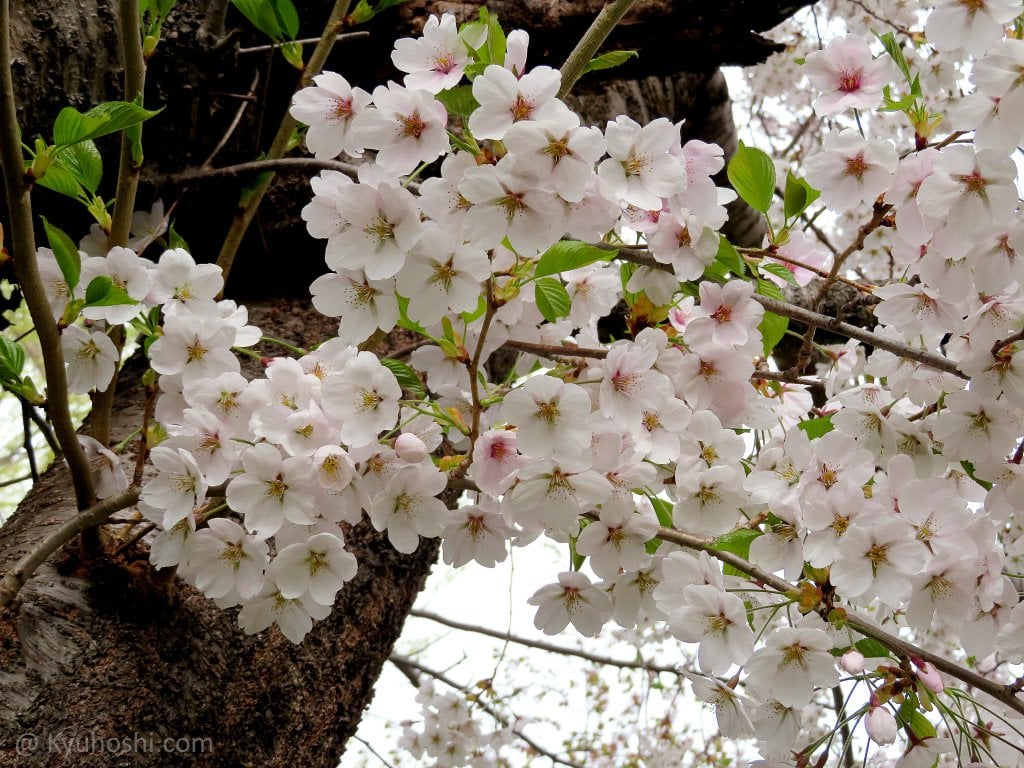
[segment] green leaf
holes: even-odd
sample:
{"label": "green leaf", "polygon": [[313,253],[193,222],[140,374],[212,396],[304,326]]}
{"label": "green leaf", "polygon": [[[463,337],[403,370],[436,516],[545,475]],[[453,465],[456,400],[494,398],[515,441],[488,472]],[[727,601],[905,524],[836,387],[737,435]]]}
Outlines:
{"label": "green leaf", "polygon": [[160,112],[148,110],[137,104],[130,102],[114,101],[100,104],[83,114],[71,107],[66,107],[60,112],[54,125],[54,142],[62,148],[87,140],[94,139],[117,132],[142,123]]}
{"label": "green leaf", "polygon": [[735,248],[724,236],[720,236],[718,251],[716,255],[716,261],[738,277],[743,277],[745,273],[745,268],[743,260],[738,252]]}
{"label": "green leaf", "polygon": [[784,302],[785,298],[780,288],[773,282],[758,277],[756,293]]}
{"label": "green leaf", "polygon": [[460,316],[464,323],[468,325],[481,316],[486,312],[487,302],[485,297],[481,295],[478,300],[477,307],[471,312],[461,312]]}
{"label": "green leaf", "polygon": [[763,262],[758,265],[758,269],[762,272],[766,272],[779,278],[794,286],[799,286],[793,273],[783,264],[772,262]]}
{"label": "green leaf", "polygon": [[488,27],[487,40],[485,45],[487,52],[487,59],[490,64],[504,65],[507,46],[507,41],[506,36],[500,24],[497,14],[490,12],[488,16]]}
{"label": "green leaf", "polygon": [[915,711],[907,718],[903,718],[906,723],[917,739],[924,739],[935,738],[937,735],[934,725],[919,711]]}
{"label": "green leaf", "polygon": [[25,352],[20,345],[0,335],[0,379],[7,381],[20,381],[25,361]]}
{"label": "green leaf", "polygon": [[301,44],[291,41],[289,41],[282,44],[280,48],[282,55],[289,64],[295,68],[301,70],[304,68],[303,53],[303,49]]}
{"label": "green leaf", "polygon": [[775,190],[775,168],[769,156],[762,151],[744,144],[740,142],[736,152],[729,162],[727,173],[728,179],[738,194],[756,210],[765,213],[769,210]]}
{"label": "green leaf", "polygon": [[813,187],[804,179],[796,176],[788,171],[784,193],[784,214],[787,221],[794,219],[800,215],[820,196],[820,192]]}
{"label": "green leaf", "polygon": [[863,638],[854,643],[854,647],[867,658],[886,658],[890,656],[890,652],[888,648],[878,641],[872,638]]}
{"label": "green leaf", "polygon": [[463,85],[437,93],[435,97],[445,108],[449,113],[463,117],[467,117],[479,107],[479,103],[473,95],[471,85]]}
{"label": "green leaf", "polygon": [[84,189],[95,195],[102,177],[102,158],[94,142],[90,140],[84,140],[70,146],[58,153],[55,159],[55,164],[67,170]]}
{"label": "green leaf", "polygon": [[123,288],[114,284],[108,276],[97,276],[91,280],[86,289],[85,302],[85,307],[97,307],[121,305],[133,305],[139,302],[131,298]]}
{"label": "green leaf", "polygon": [[174,226],[173,222],[169,225],[168,236],[168,248],[173,249],[183,249],[191,254],[191,250],[188,244],[185,240],[177,231]]}
{"label": "green leaf", "polygon": [[535,277],[541,277],[575,269],[602,260],[609,260],[617,255],[617,250],[608,250],[578,241],[565,240],[557,242],[542,254],[537,264],[535,272]]}
{"label": "green leaf", "polygon": [[722,535],[711,544],[711,548],[721,551],[726,551],[737,555],[745,559],[749,559],[749,552],[752,541],[763,534],[760,530],[745,528],[741,528]]}
{"label": "green leaf", "polygon": [[894,61],[908,83],[912,82],[909,65],[901,46],[896,40],[893,32],[887,32],[886,34],[877,36],[882,43],[887,53]]}
{"label": "green leaf", "polygon": [[53,131],[54,140],[55,144],[67,146],[90,138],[94,132],[102,128],[106,120],[100,117],[92,117],[87,114],[83,114],[70,106],[62,109],[55,120]]}
{"label": "green leaf", "polygon": [[768,311],[766,311],[759,326],[762,336],[764,354],[766,358],[770,356],[776,345],[784,336],[788,327],[789,319]]}
{"label": "green leaf", "polygon": [[800,422],[797,426],[807,434],[808,438],[812,440],[821,437],[834,429],[831,420],[831,416],[824,416],[811,419]]}
{"label": "green leaf", "polygon": [[980,486],[986,490],[991,490],[994,484],[977,477],[975,473],[975,467],[971,462],[964,460],[960,462],[960,463],[969,477]]}
{"label": "green leaf", "polygon": [[106,123],[102,126],[101,133],[89,135],[85,138],[93,139],[103,135],[107,135],[142,123],[160,113],[161,110],[147,110],[138,101],[141,97],[137,96],[135,102],[116,101],[102,103],[91,109],[86,115],[93,117],[106,117]]}
{"label": "green leaf", "polygon": [[250,23],[273,40],[278,41],[286,38],[284,27],[279,13],[275,13],[274,0],[231,0],[232,4],[248,19]]}
{"label": "green leaf", "polygon": [[412,393],[418,397],[422,397],[426,394],[423,385],[414,369],[405,363],[398,360],[390,359],[382,359],[381,363],[390,370],[395,376],[399,384],[403,389]]}
{"label": "green leaf", "polygon": [[395,293],[399,311],[399,315],[398,326],[425,336],[431,336],[421,324],[408,317],[407,310],[409,302],[408,298]]}
{"label": "green leaf", "polygon": [[52,191],[80,200],[85,196],[82,186],[71,171],[62,165],[54,163],[45,173],[42,177],[36,179],[36,184]]}
{"label": "green leaf", "polygon": [[624,63],[631,58],[638,57],[639,53],[635,50],[620,50],[618,51],[611,51],[591,59],[585,67],[583,73],[617,67]]}
{"label": "green leaf", "polygon": [[81,268],[81,256],[75,244],[67,234],[58,228],[50,224],[45,217],[41,217],[49,245],[55,256],[69,289],[73,290],[79,283]]}
{"label": "green leaf", "polygon": [[647,496],[652,505],[659,523],[662,527],[671,528],[673,525],[672,515],[673,507],[672,503],[660,498],[652,496]]}
{"label": "green leaf", "polygon": [[537,306],[544,318],[553,323],[559,318],[568,315],[571,305],[571,300],[564,285],[558,280],[550,277],[543,277],[535,281],[535,297]]}

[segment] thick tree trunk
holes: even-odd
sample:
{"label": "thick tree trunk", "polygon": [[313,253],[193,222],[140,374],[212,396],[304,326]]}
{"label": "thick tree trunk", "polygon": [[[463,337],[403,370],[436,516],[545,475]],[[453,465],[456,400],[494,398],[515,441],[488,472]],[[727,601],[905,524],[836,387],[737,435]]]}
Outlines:
{"label": "thick tree trunk", "polygon": [[[278,766],[334,766],[372,695],[372,685],[436,556],[436,543],[424,542],[413,556],[401,556],[365,523],[350,531],[349,544],[361,563],[358,577],[343,590],[333,612],[296,648],[275,631],[248,638],[235,626],[235,610],[223,611],[175,578],[152,571],[144,545],[129,547],[112,557],[85,557],[73,543],[35,575],[10,610],[0,613],[0,765],[49,766]],[[221,166],[257,157],[286,107],[296,76],[276,54],[238,54],[238,46],[264,42],[246,30],[219,47],[199,34],[208,2],[180,0],[169,20],[148,76],[147,107],[167,106],[144,130],[148,156],[140,202],[177,202],[176,225],[201,260],[211,261],[237,204],[240,182],[231,180],[183,189],[162,185],[167,175],[201,163],[221,139],[242,103],[250,105],[215,163]],[[642,0],[608,46],[639,49],[642,57],[614,74],[615,84],[594,72],[581,83],[580,103],[594,121],[625,111],[642,120],[661,114],[688,121],[685,134],[733,147],[736,139],[719,64],[761,61],[774,47],[758,35],[808,1],[720,2],[713,11],[698,1]],[[36,133],[48,136],[58,110],[70,103],[83,109],[121,95],[113,2],[45,3],[13,2],[14,72],[21,94],[20,120],[27,144]],[[297,213],[309,196],[304,178],[283,178],[274,187],[243,249],[232,284],[235,296],[304,296],[311,277],[322,270],[322,249],[308,239]],[[507,25],[531,31],[531,62],[558,65],[602,4],[596,0],[497,0],[490,3]],[[365,87],[395,76],[388,60],[393,39],[416,29],[428,12],[474,13],[481,3],[414,0],[371,24],[371,39],[341,44],[329,65]],[[42,535],[75,512],[66,472],[57,465],[39,483],[0,534],[0,573],[7,569]],[[335,322],[322,319],[303,301],[278,301],[253,313],[253,322],[284,338],[309,346],[333,331]],[[141,424],[142,393],[138,371],[126,371],[115,414],[114,440],[121,439]],[[84,233],[89,221],[63,197],[39,189],[36,206],[73,234]],[[302,35],[318,35],[323,3],[301,1]],[[112,191],[116,142],[100,142],[107,161],[102,195]],[[760,239],[755,227],[738,211],[737,243]],[[244,24],[231,11],[228,27]]]}

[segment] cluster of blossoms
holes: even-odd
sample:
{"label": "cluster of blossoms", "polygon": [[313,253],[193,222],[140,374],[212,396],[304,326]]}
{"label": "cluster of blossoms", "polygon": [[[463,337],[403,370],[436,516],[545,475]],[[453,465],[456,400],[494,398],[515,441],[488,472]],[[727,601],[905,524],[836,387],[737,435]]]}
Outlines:
{"label": "cluster of blossoms", "polygon": [[[362,158],[356,178],[329,170],[312,180],[314,198],[302,212],[311,236],[325,240],[327,272],[310,287],[317,310],[341,318],[338,336],[298,359],[275,358],[261,378],[247,382],[231,349],[253,345],[260,336],[235,304],[216,300],[221,278],[180,250],[167,251],[154,266],[123,248],[82,266],[110,278],[143,306],[163,306],[163,334],[147,349],[162,390],[156,415],[170,437],[151,452],[157,475],[143,488],[140,509],[162,529],[151,545],[153,563],[177,571],[222,607],[240,606],[239,623],[249,633],[276,624],[295,643],[328,614],[338,592],[358,571],[342,529],[366,517],[402,553],[414,552],[423,538],[442,537],[446,563],[492,566],[541,535],[572,546],[593,572],[566,571],[531,597],[537,627],[552,635],[571,625],[588,638],[610,622],[627,629],[663,619],[676,639],[697,645],[696,694],[714,706],[724,736],[755,739],[764,757],[783,762],[801,745],[802,711],[846,675],[873,680],[874,693],[862,713],[869,736],[883,745],[906,733],[898,766],[927,768],[954,743],[901,712],[938,697],[944,683],[926,661],[876,658],[866,668],[844,614],[952,642],[979,660],[1024,661],[1024,611],[1007,569],[1024,544],[1007,536],[1024,501],[1018,441],[1024,412],[1024,302],[1017,249],[1024,246],[1011,152],[1024,133],[1020,111],[1024,40],[1003,37],[1003,25],[1022,11],[1019,1],[944,2],[925,27],[940,57],[962,48],[976,59],[969,73],[974,90],[949,116],[958,129],[975,131],[975,143],[933,145],[918,131],[913,151],[898,152],[899,133],[869,138],[837,118],[878,106],[900,69],[853,32],[806,56],[806,74],[820,94],[812,109],[838,122],[802,170],[833,212],[870,211],[887,222],[887,252],[905,279],[875,289],[878,344],[867,357],[853,341],[818,367],[827,401],[814,411],[807,386],[766,382],[765,312],[759,300],[769,280],[805,284],[832,264],[810,235],[794,232],[767,247],[760,265],[775,264],[756,285],[719,269],[724,206],[735,196],[711,180],[725,165],[720,147],[681,140],[679,127],[662,118],[643,126],[626,117],[589,128],[557,97],[561,76],[549,67],[526,68],[527,35],[513,31],[501,60],[481,60],[480,24],[458,28],[450,15],[428,21],[422,39],[398,41],[392,60],[407,77],[368,93],[327,72],[295,97],[292,114],[309,125],[306,142],[318,158]],[[64,335],[73,389],[103,388],[118,356],[105,335],[70,326]],[[751,564],[797,583],[799,596],[723,572],[716,559],[683,550],[662,528],[708,543],[745,541]],[[411,747],[444,764],[442,745],[477,738],[455,706],[409,739]],[[405,365],[356,346],[398,326],[424,337]],[[635,333],[606,343],[597,323],[624,297]],[[627,229],[643,237],[648,253],[632,262],[611,260]],[[123,324],[139,307],[86,308],[89,320]],[[453,510],[438,498],[454,478],[471,490]],[[486,364],[501,349],[523,350],[507,373]],[[439,173],[415,185],[402,178],[439,161]],[[928,365],[942,351],[949,366]],[[1021,747],[1010,732],[999,743]]]}

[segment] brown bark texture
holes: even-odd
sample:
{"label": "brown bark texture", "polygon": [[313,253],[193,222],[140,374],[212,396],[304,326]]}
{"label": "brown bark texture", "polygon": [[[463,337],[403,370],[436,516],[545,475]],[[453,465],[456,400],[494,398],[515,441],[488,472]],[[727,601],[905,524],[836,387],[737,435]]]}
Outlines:
{"label": "brown bark texture", "polygon": [[[437,554],[436,542],[424,541],[412,556],[401,556],[365,522],[350,531],[348,543],[360,562],[359,574],[342,592],[329,619],[318,623],[300,646],[293,646],[276,629],[250,638],[235,626],[236,610],[222,610],[174,577],[151,569],[143,543],[107,556],[83,551],[77,541],[67,546],[29,580],[11,609],[0,613],[0,766],[334,766],[372,696],[373,685]],[[268,144],[298,78],[276,53],[239,54],[239,48],[265,43],[232,8],[227,15],[228,38],[214,40],[199,34],[209,4],[204,0],[181,0],[166,23],[158,51],[148,64],[146,106],[165,108],[143,128],[147,155],[138,208],[158,198],[175,207],[175,225],[201,261],[212,261],[238,203],[243,180],[225,179],[184,186],[167,178],[206,159],[244,103],[248,107],[214,164],[218,166],[251,160]],[[641,56],[620,70],[588,74],[577,88],[575,105],[594,124],[624,112],[644,121],[659,115],[686,121],[685,136],[720,143],[731,153],[736,138],[720,64],[762,61],[775,47],[758,34],[799,9],[807,0],[705,3],[694,0],[641,0],[604,48],[636,48]],[[47,3],[12,1],[13,72],[20,95],[19,119],[26,144],[36,135],[49,136],[56,113],[67,104],[83,109],[122,96],[115,4],[105,0]],[[309,197],[307,179],[292,175],[276,180],[240,253],[228,292],[238,299],[273,298],[252,309],[252,321],[268,333],[308,347],[329,336],[336,322],[319,317],[304,298],[311,278],[323,271],[322,245],[309,239],[298,213]],[[481,3],[413,0],[369,23],[370,38],[340,43],[327,65],[365,88],[399,77],[388,62],[393,39],[416,31],[428,13],[451,11],[463,18],[474,15]],[[494,0],[489,4],[508,28],[526,28],[531,34],[531,62],[559,65],[602,4],[596,0]],[[0,573],[7,569],[40,538],[75,512],[67,474],[59,463],[48,472],[0,532]],[[122,374],[111,438],[119,441],[141,424],[144,396],[140,369],[130,367]],[[89,219],[57,194],[41,189],[34,194],[37,210],[77,237],[86,231]],[[303,36],[317,36],[326,11],[322,2],[299,0]],[[737,208],[732,238],[741,245],[760,242],[757,218]],[[113,194],[117,140],[100,140],[106,168],[101,194]]]}

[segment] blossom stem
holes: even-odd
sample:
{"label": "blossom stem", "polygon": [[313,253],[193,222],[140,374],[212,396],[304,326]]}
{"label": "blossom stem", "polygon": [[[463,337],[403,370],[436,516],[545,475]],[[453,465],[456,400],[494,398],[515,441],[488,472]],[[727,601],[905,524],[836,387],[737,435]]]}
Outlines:
{"label": "blossom stem", "polygon": [[591,653],[581,649],[569,648],[558,645],[530,639],[476,625],[461,622],[427,611],[413,609],[408,615],[438,623],[453,629],[482,635],[499,640],[558,654],[577,657],[598,664],[628,669],[639,669],[658,673],[679,674],[677,667],[659,665],[640,660],[629,661],[610,658]]}
{"label": "blossom stem", "polygon": [[59,330],[52,314],[37,265],[30,194],[32,179],[26,173],[20,140],[14,91],[10,47],[10,0],[0,0],[0,164],[3,174],[11,235],[14,268],[34,325],[42,354],[47,391],[47,409],[58,441],[68,463],[79,510],[89,507],[95,500],[93,483],[87,459],[78,441],[69,408],[67,380]]}
{"label": "blossom stem", "polygon": [[[940,655],[929,651],[884,630],[852,614],[847,614],[845,624],[862,635],[879,641],[892,651],[905,657],[916,657],[929,662],[937,669],[985,692],[1007,707],[1024,715],[1024,702],[1016,698],[1017,691],[1012,686],[995,682]],[[783,594],[796,589],[792,584],[774,574],[761,569],[740,556],[714,547],[714,540],[706,539],[668,528],[659,528],[657,538],[694,550],[705,552],[712,557],[739,570],[763,584]]]}
{"label": "blossom stem", "polygon": [[124,491],[101,501],[83,510],[65,522],[57,529],[41,540],[14,565],[0,580],[0,609],[9,606],[22,587],[37,569],[58,549],[84,531],[102,523],[113,514],[134,504],[139,499],[139,487],[132,487]]}
{"label": "blossom stem", "polygon": [[[238,211],[224,240],[217,261],[222,270],[226,282],[243,239],[259,206],[273,179],[272,174],[262,180],[252,192],[245,206]],[[298,88],[306,87],[321,70],[332,48],[349,9],[350,0],[336,0],[319,41],[310,56],[299,82]],[[267,159],[274,160],[281,159],[289,147],[297,122],[287,111],[266,155]]]}
{"label": "blossom stem", "polygon": [[[430,669],[410,658],[393,654],[389,659],[407,678],[414,687],[419,687],[419,672],[435,679],[456,690],[462,691],[466,690],[467,686],[460,685],[439,671]],[[572,768],[584,768],[581,764],[560,757],[543,747],[527,736],[519,728],[512,726],[510,731],[528,745],[531,749],[555,763]],[[510,724],[508,719],[481,698],[477,698],[477,704],[486,712],[507,728]]]}
{"label": "blossom stem", "polygon": [[[486,306],[485,313],[474,353],[468,366],[472,403],[472,411],[470,433],[470,450],[468,454],[471,461],[472,450],[479,436],[481,410],[479,388],[479,373],[481,360],[486,338],[496,311],[492,290],[492,282],[489,278],[484,288],[485,292]],[[462,466],[468,468],[468,463]]]}
{"label": "blossom stem", "polygon": [[[124,246],[128,240],[142,163],[136,162],[133,153],[133,143],[125,130],[121,138],[119,168],[111,227],[108,239],[108,247]],[[126,102],[138,98],[142,101],[145,88],[146,69],[142,46],[139,4],[136,0],[120,0],[118,11],[123,49],[123,63],[125,71],[124,98]],[[142,129],[139,125],[136,129],[141,133]]]}
{"label": "blossom stem", "polygon": [[586,67],[617,24],[634,4],[635,0],[614,0],[606,3],[563,64],[561,68],[562,81],[558,97],[563,98],[567,95],[583,73]]}

